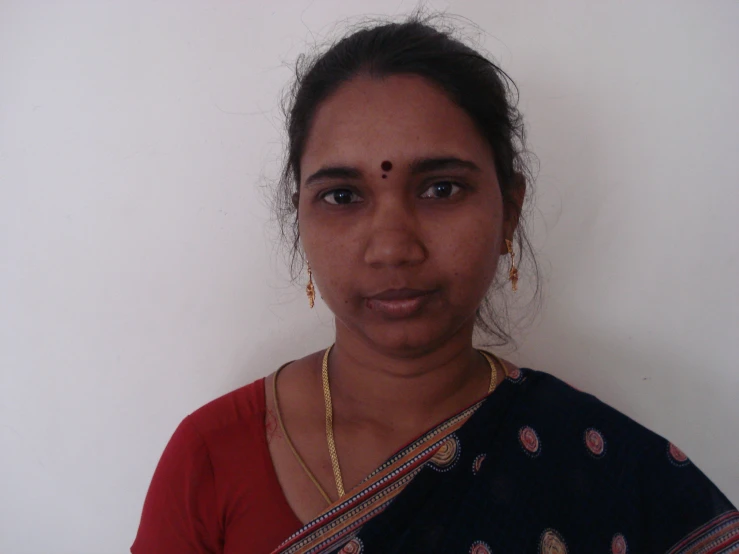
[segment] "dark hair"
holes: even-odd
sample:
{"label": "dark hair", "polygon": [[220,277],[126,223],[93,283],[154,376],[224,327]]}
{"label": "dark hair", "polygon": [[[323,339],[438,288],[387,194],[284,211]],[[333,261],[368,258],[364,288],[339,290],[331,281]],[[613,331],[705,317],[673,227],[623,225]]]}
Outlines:
{"label": "dark hair", "polygon": [[[452,29],[443,29],[433,23],[434,18],[415,15],[403,22],[371,24],[352,32],[315,56],[300,56],[297,63],[295,79],[284,98],[283,108],[286,120],[288,146],[275,199],[275,206],[283,237],[291,246],[291,275],[295,279],[305,263],[299,247],[298,221],[293,196],[299,189],[301,159],[314,115],[319,105],[343,84],[359,74],[381,77],[396,74],[414,74],[424,77],[440,86],[452,100],[469,114],[481,134],[491,145],[505,209],[516,209],[512,199],[522,177],[526,179],[529,192],[533,181],[529,155],[526,150],[523,120],[517,108],[518,90],[506,73],[484,56],[455,37]],[[505,295],[489,293],[477,313],[477,328],[499,345],[512,342],[511,332],[512,324],[504,297],[502,306],[496,306],[494,301]],[[515,238],[520,254],[516,259],[528,262],[525,271],[519,270],[522,277],[533,277],[533,297],[538,301],[540,293],[538,267],[525,231],[525,220],[521,217]],[[500,290],[508,279],[498,277],[489,292]]]}

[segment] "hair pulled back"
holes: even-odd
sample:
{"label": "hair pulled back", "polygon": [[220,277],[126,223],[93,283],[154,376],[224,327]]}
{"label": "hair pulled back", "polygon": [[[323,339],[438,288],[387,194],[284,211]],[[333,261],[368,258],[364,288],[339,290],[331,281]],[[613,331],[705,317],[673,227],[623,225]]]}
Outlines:
{"label": "hair pulled back", "polygon": [[[299,189],[301,159],[317,108],[344,83],[361,74],[379,78],[399,74],[414,74],[425,78],[441,87],[456,104],[468,114],[491,147],[505,210],[518,210],[513,197],[524,178],[530,193],[533,178],[526,149],[523,119],[517,107],[518,91],[510,77],[493,62],[455,36],[452,30],[433,24],[435,18],[412,16],[403,22],[370,24],[354,30],[319,53],[311,56],[302,55],[296,64],[295,78],[284,98],[283,110],[285,114],[287,135],[287,150],[275,197],[275,206],[283,238],[289,242],[291,250],[290,271],[295,279],[305,263],[300,248],[296,205],[292,199]],[[505,273],[502,267],[477,315],[477,328],[497,346],[512,342],[511,332],[512,324],[503,288],[506,282]],[[517,260],[527,262],[525,271],[520,270],[521,277],[534,281],[533,295],[538,301],[540,292],[538,268],[526,233],[523,215],[519,212],[519,225],[514,237],[518,252]]]}

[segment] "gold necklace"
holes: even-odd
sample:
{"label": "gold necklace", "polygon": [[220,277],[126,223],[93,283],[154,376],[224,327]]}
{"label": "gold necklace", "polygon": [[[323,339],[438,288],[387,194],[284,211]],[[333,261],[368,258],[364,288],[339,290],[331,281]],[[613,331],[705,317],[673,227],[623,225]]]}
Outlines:
{"label": "gold necklace", "polygon": [[[334,438],[333,425],[333,410],[331,393],[329,384],[328,369],[328,360],[329,354],[334,345],[327,347],[323,357],[322,368],[322,381],[325,405],[326,427],[326,434],[329,453],[339,499],[343,498],[345,494],[343,479],[340,467]],[[484,351],[477,350],[483,355],[490,366],[491,370],[491,377],[488,391],[488,395],[493,392],[497,384],[497,378],[496,363],[502,367],[504,374],[506,373],[505,367],[497,357]]]}
{"label": "gold necklace", "polygon": [[320,484],[318,480],[309,468],[301,456],[292,442],[282,419],[277,391],[277,380],[280,373],[284,367],[289,364],[283,364],[275,373],[272,383],[272,388],[273,402],[279,426],[287,444],[295,458],[305,473],[316,487],[328,505],[330,505],[331,501],[329,496]]}

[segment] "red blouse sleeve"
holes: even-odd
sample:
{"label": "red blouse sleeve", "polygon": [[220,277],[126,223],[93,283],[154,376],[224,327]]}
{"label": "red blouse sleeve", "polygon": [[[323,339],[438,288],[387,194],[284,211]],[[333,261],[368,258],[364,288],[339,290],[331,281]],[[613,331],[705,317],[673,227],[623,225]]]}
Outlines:
{"label": "red blouse sleeve", "polygon": [[214,554],[221,551],[222,545],[213,468],[207,446],[188,416],[179,425],[165,449],[155,471],[145,500],[139,529],[131,550],[131,554],[159,554],[166,553],[191,554]]}

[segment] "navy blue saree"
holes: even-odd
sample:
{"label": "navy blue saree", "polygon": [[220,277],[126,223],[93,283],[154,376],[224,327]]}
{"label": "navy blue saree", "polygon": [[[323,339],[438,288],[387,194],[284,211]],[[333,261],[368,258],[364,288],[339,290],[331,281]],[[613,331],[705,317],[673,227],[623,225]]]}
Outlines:
{"label": "navy blue saree", "polygon": [[523,369],[511,373],[488,398],[435,428],[389,460],[354,491],[287,540],[275,553],[409,554],[463,554],[515,553],[540,554],[644,553],[695,554],[739,553],[739,513],[713,483],[674,445],[596,399],[543,372]]}

